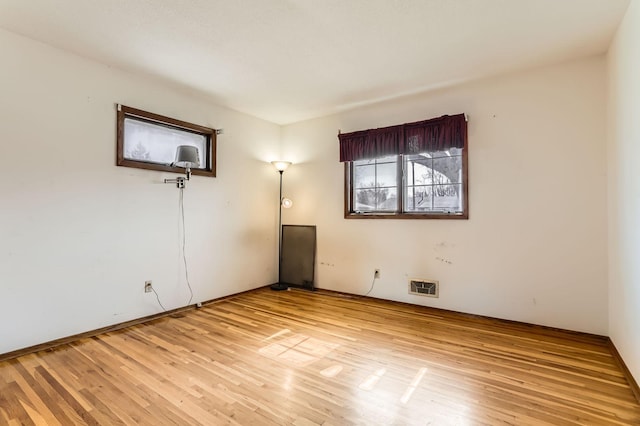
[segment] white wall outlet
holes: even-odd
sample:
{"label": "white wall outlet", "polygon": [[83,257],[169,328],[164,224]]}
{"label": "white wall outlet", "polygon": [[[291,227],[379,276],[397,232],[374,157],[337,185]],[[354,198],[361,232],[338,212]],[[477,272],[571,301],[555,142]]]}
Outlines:
{"label": "white wall outlet", "polygon": [[150,280],[146,281],[145,280],[144,289],[145,293],[149,293],[153,291],[152,288],[152,281]]}

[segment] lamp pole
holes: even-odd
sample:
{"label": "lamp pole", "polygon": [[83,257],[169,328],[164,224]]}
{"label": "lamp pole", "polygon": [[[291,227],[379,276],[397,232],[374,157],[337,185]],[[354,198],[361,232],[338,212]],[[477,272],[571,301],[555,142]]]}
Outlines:
{"label": "lamp pole", "polygon": [[283,172],[291,163],[287,162],[278,161],[271,163],[275,166],[279,173],[279,198],[278,235],[278,282],[269,287],[273,290],[280,291],[289,289],[285,283],[281,283],[282,240],[282,206],[283,202],[282,194]]}
{"label": "lamp pole", "polygon": [[279,175],[280,180],[279,185],[279,217],[278,228],[279,234],[278,255],[278,284],[280,284],[280,267],[282,256],[282,186],[283,174],[284,170],[279,170]]}

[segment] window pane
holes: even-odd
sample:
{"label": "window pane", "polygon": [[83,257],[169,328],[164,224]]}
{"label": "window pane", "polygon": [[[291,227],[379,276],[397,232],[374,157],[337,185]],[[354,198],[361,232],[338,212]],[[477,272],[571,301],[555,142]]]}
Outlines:
{"label": "window pane", "polygon": [[177,147],[181,145],[195,146],[198,150],[200,162],[199,169],[207,169],[206,154],[207,141],[205,136],[182,130],[127,117],[124,121],[124,150],[124,159],[170,165],[175,159]]}
{"label": "window pane", "polygon": [[397,188],[378,188],[378,201],[377,210],[382,211],[396,211],[398,207],[397,206],[398,201],[397,198]]}
{"label": "window pane", "polygon": [[352,163],[354,170],[354,180],[353,184],[354,192],[354,200],[352,200],[353,210],[361,212],[388,211],[397,211],[397,156],[393,156],[378,159],[357,161]]}
{"label": "window pane", "polygon": [[375,174],[375,164],[357,164],[356,162],[354,173],[354,188],[374,188],[376,179]]}
{"label": "window pane", "polygon": [[363,188],[355,190],[355,211],[367,212],[374,211],[397,211],[397,188]]}
{"label": "window pane", "polygon": [[433,158],[434,182],[435,184],[458,183],[462,181],[462,156],[443,156],[445,157]]}
{"label": "window pane", "polygon": [[433,188],[433,205],[435,210],[456,212],[461,210],[462,204],[461,199],[462,193],[460,183],[455,185],[435,185]]}
{"label": "window pane", "polygon": [[394,162],[378,163],[376,169],[377,169],[376,176],[376,187],[395,187],[397,183],[397,163],[394,158]]}
{"label": "window pane", "polygon": [[376,204],[376,191],[374,187],[370,189],[355,189],[355,203],[354,211],[374,211]]}
{"label": "window pane", "polygon": [[417,186],[407,187],[405,194],[404,205],[405,211],[416,212],[427,212],[432,210],[432,187],[423,185],[424,186]]}
{"label": "window pane", "polygon": [[406,161],[405,164],[406,184],[410,186],[417,185],[432,184],[432,158],[426,154],[420,154],[405,157]]}
{"label": "window pane", "polygon": [[457,213],[462,211],[462,193],[461,189],[462,177],[462,149],[453,148],[447,151],[438,151],[422,153],[405,157],[404,168],[405,181],[404,192],[404,211],[409,212],[421,212],[425,213],[432,212],[453,212]]}

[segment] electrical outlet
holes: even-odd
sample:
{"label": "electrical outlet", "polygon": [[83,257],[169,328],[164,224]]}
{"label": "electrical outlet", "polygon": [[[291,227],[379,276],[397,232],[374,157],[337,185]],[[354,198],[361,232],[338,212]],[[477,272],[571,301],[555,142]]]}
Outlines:
{"label": "electrical outlet", "polygon": [[374,279],[379,279],[380,277],[380,269],[375,269],[374,272]]}
{"label": "electrical outlet", "polygon": [[149,293],[152,292],[152,281],[150,280],[146,281],[145,280],[144,289],[145,293]]}

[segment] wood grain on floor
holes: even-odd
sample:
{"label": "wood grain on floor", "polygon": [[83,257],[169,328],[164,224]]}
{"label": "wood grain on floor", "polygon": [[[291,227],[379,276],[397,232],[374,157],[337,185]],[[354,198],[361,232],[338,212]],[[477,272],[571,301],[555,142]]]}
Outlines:
{"label": "wood grain on floor", "polygon": [[132,424],[157,425],[201,424],[206,425],[351,425],[640,425],[640,407],[610,351],[605,338],[495,320],[367,298],[350,298],[325,292],[285,291],[279,292],[261,289],[172,317],[167,317],[0,363],[0,425]]}

